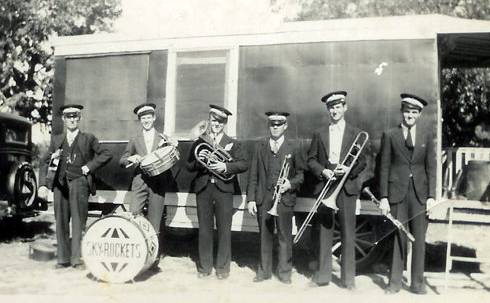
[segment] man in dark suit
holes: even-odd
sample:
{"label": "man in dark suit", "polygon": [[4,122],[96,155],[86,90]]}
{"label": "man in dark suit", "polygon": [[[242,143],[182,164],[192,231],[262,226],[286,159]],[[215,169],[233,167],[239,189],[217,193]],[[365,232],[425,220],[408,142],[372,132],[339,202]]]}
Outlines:
{"label": "man in dark suit", "polygon": [[[161,231],[161,223],[164,211],[164,203],[165,193],[172,177],[170,170],[156,176],[149,176],[143,173],[139,165],[144,156],[154,151],[158,148],[170,145],[177,146],[177,141],[164,134],[160,133],[155,129],[154,124],[156,119],[155,112],[156,105],[152,103],[144,103],[134,108],[133,112],[138,116],[142,129],[137,135],[130,139],[124,152],[119,162],[122,167],[135,167],[131,188],[135,195],[134,200],[130,201],[130,211],[135,215],[143,215],[144,206],[147,206],[147,217],[150,222],[157,233],[160,233],[159,238],[161,243],[162,238]],[[152,267],[157,269],[158,259]]]}
{"label": "man in dark suit", "polygon": [[[332,245],[334,225],[334,208],[339,207],[339,218],[341,230],[341,278],[342,286],[348,289],[355,289],[355,249],[354,245],[356,218],[356,201],[361,189],[361,185],[358,176],[366,165],[365,158],[361,152],[349,174],[336,200],[336,205],[332,205],[333,208],[321,205],[318,210],[316,220],[319,224],[319,237],[318,270],[311,281],[318,286],[328,285],[331,280],[332,264]],[[362,131],[345,122],[344,115],[348,108],[345,100],[347,93],[343,91],[336,91],[326,95],[320,100],[326,104],[330,120],[330,125],[321,128],[314,133],[308,155],[308,165],[311,171],[319,180],[314,192],[318,194],[324,186],[327,180],[335,176],[338,180],[346,173],[348,168],[342,163],[345,158],[356,137]]]}
{"label": "man in dark suit", "polygon": [[[247,190],[248,210],[251,215],[257,215],[260,233],[260,244],[261,250],[259,267],[254,282],[260,282],[272,278],[272,264],[274,228],[277,228],[279,246],[278,257],[279,261],[277,271],[279,280],[287,284],[291,284],[292,260],[292,224],[293,210],[296,199],[296,193],[304,179],[303,173],[304,167],[303,160],[299,146],[286,138],[285,133],[288,127],[287,120],[288,112],[272,111],[265,113],[268,117],[270,136],[260,141],[256,145],[253,158],[251,164]],[[274,204],[274,194],[277,195],[276,213],[269,213]],[[284,175],[284,170],[288,170],[288,174]],[[283,179],[278,181],[282,174]]]}
{"label": "man in dark suit", "polygon": [[[58,260],[56,268],[61,268],[71,266],[77,268],[83,268],[81,258],[81,246],[82,234],[85,229],[88,212],[88,203],[89,193],[95,194],[95,186],[93,179],[93,173],[100,167],[107,163],[112,157],[111,153],[107,149],[100,145],[95,135],[79,131],[79,124],[83,105],[63,105],[61,109],[65,130],[62,134],[53,136],[48,150],[41,160],[40,171],[40,183],[39,194],[40,198],[46,198],[48,193],[48,186],[54,193],[54,206],[56,225],[57,249],[57,256]],[[52,184],[48,184],[47,175],[49,163],[58,162]],[[70,217],[72,222],[72,239],[70,245]]]}
{"label": "man in dark suit", "polygon": [[[417,128],[417,122],[427,102],[421,98],[410,94],[401,94],[402,102],[401,107],[402,121],[400,125],[384,132],[382,136],[381,146],[380,179],[380,207],[385,214],[389,212],[402,223],[408,222],[409,228],[415,239],[412,258],[411,291],[420,294],[426,293],[423,277],[425,252],[425,236],[427,224],[425,209],[434,203],[436,184],[436,158],[433,134],[423,127]],[[405,235],[399,232],[393,236],[394,244],[389,286],[385,292],[389,293],[397,293],[401,288],[405,254],[407,240]]]}
{"label": "man in dark suit", "polygon": [[[199,254],[198,277],[203,278],[211,274],[213,266],[213,241],[214,219],[215,217],[218,235],[218,247],[216,265],[216,275],[219,280],[228,278],[230,269],[231,253],[231,228],[233,212],[233,194],[238,185],[236,176],[228,180],[227,176],[232,176],[246,171],[248,167],[247,155],[239,142],[231,138],[224,133],[224,127],[231,112],[221,106],[210,105],[209,117],[207,131],[192,145],[188,159],[187,169],[198,172],[191,185],[196,194],[196,198],[199,228]],[[195,158],[194,153],[197,145],[206,142],[230,155],[232,161],[222,161],[222,159],[210,159],[204,151],[197,156],[204,162],[209,162],[207,168]]]}

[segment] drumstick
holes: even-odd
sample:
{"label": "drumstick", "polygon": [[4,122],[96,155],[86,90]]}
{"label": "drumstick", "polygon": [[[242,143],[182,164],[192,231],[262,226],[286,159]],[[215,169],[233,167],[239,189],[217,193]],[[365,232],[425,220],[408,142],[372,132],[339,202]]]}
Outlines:
{"label": "drumstick", "polygon": [[124,167],[127,168],[128,168],[134,165],[134,162],[131,162]]}

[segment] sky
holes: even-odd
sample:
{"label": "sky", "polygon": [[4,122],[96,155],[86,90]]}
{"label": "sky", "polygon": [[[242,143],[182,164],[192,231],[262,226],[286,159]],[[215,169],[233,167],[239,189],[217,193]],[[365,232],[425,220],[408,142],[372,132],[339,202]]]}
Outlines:
{"label": "sky", "polygon": [[122,0],[122,15],[115,25],[116,32],[127,34],[143,34],[148,35],[157,34],[205,32],[218,33],[225,31],[241,32],[252,28],[275,27],[287,16],[295,14],[296,6],[294,0],[273,0],[274,5],[270,6],[271,0]]}

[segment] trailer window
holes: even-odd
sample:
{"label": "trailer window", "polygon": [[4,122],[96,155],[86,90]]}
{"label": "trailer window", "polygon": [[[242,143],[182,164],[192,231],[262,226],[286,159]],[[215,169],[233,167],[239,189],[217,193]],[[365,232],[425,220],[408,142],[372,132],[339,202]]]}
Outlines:
{"label": "trailer window", "polygon": [[208,104],[225,105],[228,56],[228,50],[212,51],[178,52],[176,59],[176,75],[175,98],[175,133],[183,135],[188,133],[191,128],[200,120],[208,118]]}
{"label": "trailer window", "polygon": [[82,114],[81,129],[93,133],[103,140],[128,140],[128,134],[138,126],[138,122],[133,113],[133,108],[137,105],[147,101],[147,88],[149,65],[149,54],[119,54],[117,55],[66,59],[66,75],[65,103],[75,103],[85,106]]}

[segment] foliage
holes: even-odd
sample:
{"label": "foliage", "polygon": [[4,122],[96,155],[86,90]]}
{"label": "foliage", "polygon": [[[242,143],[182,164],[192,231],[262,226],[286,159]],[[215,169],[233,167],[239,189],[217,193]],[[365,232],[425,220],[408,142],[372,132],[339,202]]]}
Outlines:
{"label": "foliage", "polygon": [[297,20],[312,20],[338,18],[350,18],[384,16],[409,15],[418,14],[443,14],[462,18],[481,19],[490,19],[490,7],[487,0],[299,0],[301,11],[298,15]]}
{"label": "foliage", "polygon": [[51,118],[51,107],[54,65],[53,50],[49,43],[50,38],[57,35],[78,35],[110,30],[114,19],[121,14],[120,0],[1,0],[0,6],[0,111],[16,111],[23,116],[28,117],[35,122],[49,123]]}
{"label": "foliage", "polygon": [[489,116],[490,112],[490,92],[488,88],[490,87],[490,69],[486,68],[478,69],[459,69],[453,68],[444,70],[441,80],[442,86],[442,100],[446,101],[446,106],[443,106],[443,115],[444,119],[443,128],[443,146],[478,146],[481,142],[475,139],[474,131],[475,121],[481,120],[479,118]]}
{"label": "foliage", "polygon": [[[442,69],[441,76],[441,93],[444,119],[443,128],[443,146],[477,146],[481,143],[474,137],[474,121],[488,115],[490,111],[490,104],[489,100],[490,92],[490,69],[486,68],[474,69],[451,69]],[[422,14],[442,14],[462,18],[490,20],[490,7],[487,0],[299,0],[301,8],[296,20],[310,20],[386,16]]]}

